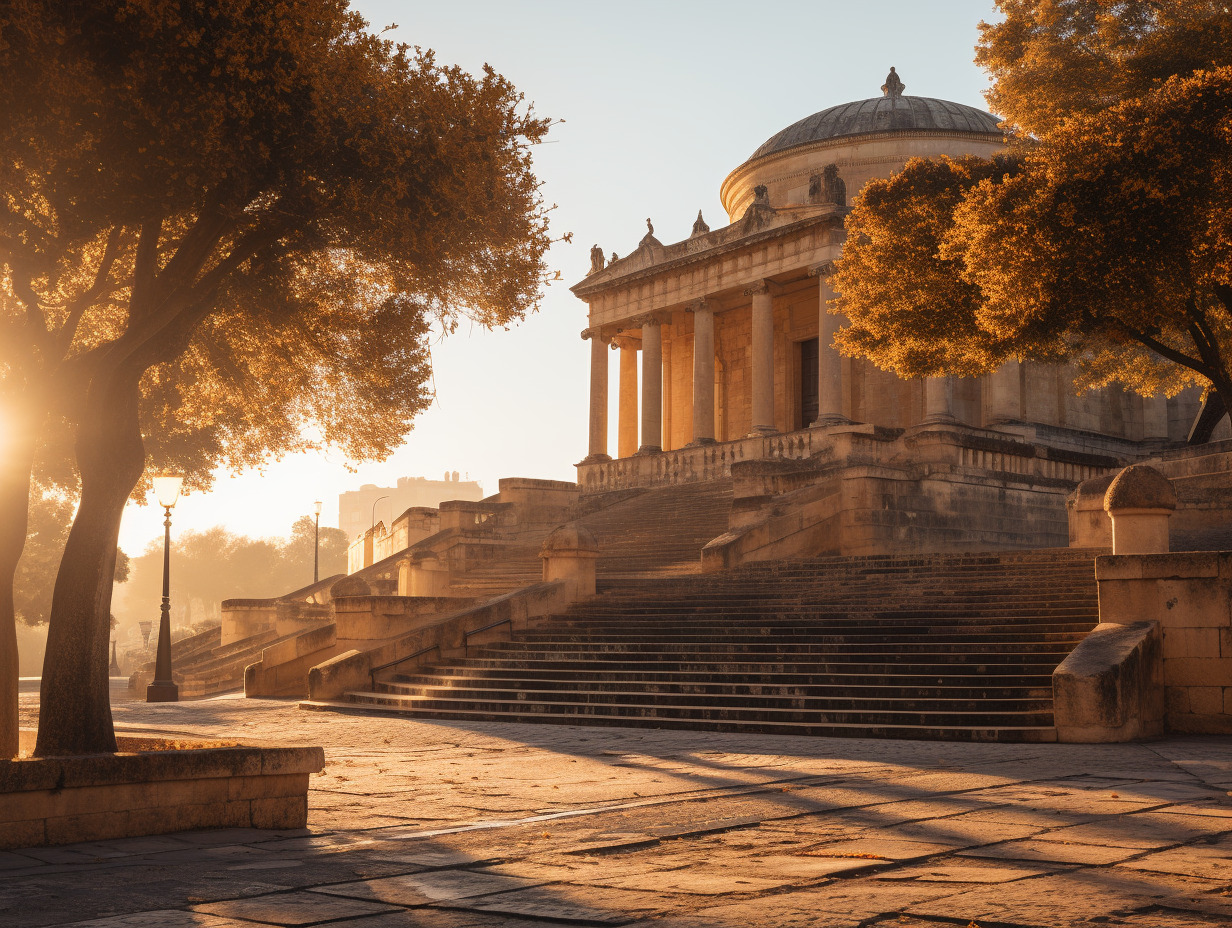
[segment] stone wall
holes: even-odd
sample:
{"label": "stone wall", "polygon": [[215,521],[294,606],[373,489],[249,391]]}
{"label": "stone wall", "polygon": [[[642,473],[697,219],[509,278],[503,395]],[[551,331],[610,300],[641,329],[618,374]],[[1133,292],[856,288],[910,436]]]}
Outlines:
{"label": "stone wall", "polygon": [[1162,661],[1167,727],[1175,732],[1232,733],[1232,552],[1187,553],[1105,556],[1096,560],[1101,622],[1127,625],[1138,622],[1158,622],[1162,629]]}
{"label": "stone wall", "polygon": [[[307,824],[308,776],[324,768],[324,754],[320,747],[278,747],[219,742],[190,742],[121,736],[117,738],[120,753],[77,757],[18,758],[0,761],[0,848],[36,847],[197,829],[234,827],[301,829]],[[23,752],[33,748],[34,731],[21,731]]]}

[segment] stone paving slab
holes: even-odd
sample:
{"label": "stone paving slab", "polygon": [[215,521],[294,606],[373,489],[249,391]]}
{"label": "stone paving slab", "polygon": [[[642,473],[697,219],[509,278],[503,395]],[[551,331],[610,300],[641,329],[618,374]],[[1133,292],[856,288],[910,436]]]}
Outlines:
{"label": "stone paving slab", "polygon": [[1175,739],[1148,745],[972,745],[485,723],[449,723],[303,712],[286,702],[222,698],[177,704],[114,706],[118,723],[188,735],[266,738],[327,746],[327,770],[311,780],[309,829],[275,832],[237,828],[0,853],[0,924],[6,928],[308,928],[533,928],[550,925],[630,925],[636,928],[933,928],[974,924],[984,928],[1203,928],[1232,924],[1232,738]]}

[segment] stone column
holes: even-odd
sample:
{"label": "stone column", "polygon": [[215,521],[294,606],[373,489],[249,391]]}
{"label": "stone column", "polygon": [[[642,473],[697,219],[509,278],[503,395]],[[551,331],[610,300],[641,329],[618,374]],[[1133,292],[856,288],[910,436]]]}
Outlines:
{"label": "stone column", "polygon": [[988,391],[988,401],[986,405],[988,424],[1001,423],[1022,420],[1021,401],[1021,363],[1015,360],[1006,362],[999,368],[984,379],[984,386]]}
{"label": "stone column", "polygon": [[1168,553],[1170,549],[1169,520],[1177,506],[1177,497],[1171,481],[1156,469],[1144,464],[1136,464],[1122,470],[1110,484],[1104,498],[1104,508],[1112,521],[1112,547],[1114,555],[1143,555]]}
{"label": "stone column", "polygon": [[621,337],[614,340],[614,345],[619,351],[618,456],[622,458],[631,456],[638,451],[638,376],[637,367],[639,342],[629,337]]}
{"label": "stone column", "polygon": [[1143,440],[1166,440],[1168,436],[1168,409],[1166,396],[1161,393],[1150,397],[1142,398],[1143,414]]}
{"label": "stone column", "polygon": [[850,421],[843,413],[843,393],[842,356],[833,343],[840,324],[839,317],[829,312],[827,304],[836,297],[831,284],[831,276],[834,271],[834,262],[828,261],[810,270],[810,275],[818,278],[819,286],[818,417],[810,426],[817,427],[846,423]]}
{"label": "stone column", "polygon": [[953,379],[949,377],[931,377],[925,379],[924,394],[924,417],[921,424],[933,424],[952,423],[956,421],[953,412]]}
{"label": "stone column", "polygon": [[596,330],[588,329],[582,335],[591,341],[591,359],[589,429],[589,453],[582,463],[592,463],[612,460],[607,452],[608,410],[608,372],[607,341]]}
{"label": "stone column", "polygon": [[694,346],[693,385],[693,445],[709,444],[715,442],[714,399],[714,310],[703,300],[693,305]]}
{"label": "stone column", "polygon": [[647,316],[642,319],[642,380],[641,445],[638,454],[660,453],[662,449],[662,347],[660,322],[657,317]]}
{"label": "stone column", "polygon": [[752,297],[751,377],[752,381],[752,426],[750,437],[775,433],[774,418],[773,321],[772,295],[769,282],[763,281],[745,291],[745,295]]}

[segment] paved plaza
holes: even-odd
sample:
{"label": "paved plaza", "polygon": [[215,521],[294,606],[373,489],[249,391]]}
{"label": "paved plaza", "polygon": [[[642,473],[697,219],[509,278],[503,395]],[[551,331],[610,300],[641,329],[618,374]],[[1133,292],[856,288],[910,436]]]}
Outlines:
{"label": "paved plaza", "polygon": [[[290,702],[221,698],[176,704],[116,703],[118,727],[324,745],[328,767],[312,783],[308,831],[208,831],[0,853],[0,925],[108,928],[245,928],[326,924],[354,928],[486,928],[490,926],[633,925],[642,928],[787,928],[791,926],[1135,926],[1139,928],[1197,928],[1232,924],[1232,738],[1191,738],[1136,745],[991,745],[744,735],[570,726],[435,722],[302,711]],[[23,723],[33,724],[38,694],[31,680],[22,687]]]}

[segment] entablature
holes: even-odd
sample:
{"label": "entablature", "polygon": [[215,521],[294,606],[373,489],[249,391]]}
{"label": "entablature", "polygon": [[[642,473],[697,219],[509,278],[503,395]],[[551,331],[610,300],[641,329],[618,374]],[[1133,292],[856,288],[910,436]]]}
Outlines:
{"label": "entablature", "polygon": [[634,319],[647,314],[687,310],[695,301],[708,300],[716,312],[749,302],[742,291],[766,281],[783,284],[808,277],[811,268],[838,258],[843,238],[842,215],[836,210],[759,231],[679,258],[646,265],[613,278],[605,274],[598,280],[587,279],[573,288],[574,293],[589,303],[589,325],[593,328],[611,329],[632,327]]}

